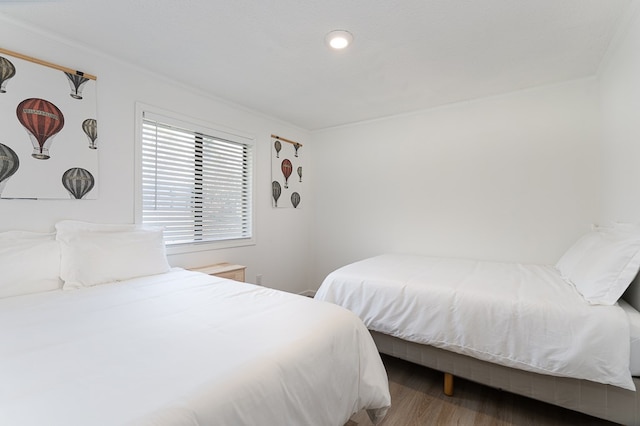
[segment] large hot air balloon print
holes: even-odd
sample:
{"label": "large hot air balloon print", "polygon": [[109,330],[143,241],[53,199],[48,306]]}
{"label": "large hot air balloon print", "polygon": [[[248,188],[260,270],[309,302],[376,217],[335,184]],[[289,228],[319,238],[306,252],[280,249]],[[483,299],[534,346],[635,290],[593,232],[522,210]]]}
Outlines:
{"label": "large hot air balloon print", "polygon": [[302,182],[302,166],[299,166],[297,169],[297,173],[299,177],[299,182]]}
{"label": "large hot air balloon print", "polygon": [[277,203],[282,191],[281,184],[277,181],[273,181],[272,184],[272,195],[274,200],[275,206],[276,207],[277,207]]}
{"label": "large hot air balloon print", "polygon": [[0,57],[0,93],[6,93],[6,87],[7,81],[15,75],[16,71],[15,67],[12,62],[7,59],[3,57]]}
{"label": "large hot air balloon print", "polygon": [[284,159],[281,164],[281,170],[285,178],[285,182],[284,187],[286,190],[288,187],[288,179],[292,172],[293,167],[291,161],[287,159]]}
{"label": "large hot air balloon print", "polygon": [[81,199],[89,192],[93,189],[95,182],[93,175],[86,169],[76,167],[67,170],[62,177],[62,183],[73,199]]}
{"label": "large hot air balloon print", "polygon": [[295,157],[298,157],[298,150],[302,145],[298,143],[294,143],[293,145],[295,150]]}
{"label": "large hot air balloon print", "polygon": [[274,143],[274,147],[276,151],[276,158],[279,158],[279,152],[281,151],[282,145],[280,141],[278,140],[277,139]]}
{"label": "large hot air balloon print", "polygon": [[294,208],[297,208],[300,202],[300,194],[297,192],[293,192],[291,195],[291,201]]}
{"label": "large hot air balloon print", "polygon": [[19,167],[19,159],[16,153],[9,147],[1,143],[0,144],[0,195],[5,187],[8,179],[15,174]]}
{"label": "large hot air balloon print", "polygon": [[82,92],[84,85],[90,80],[78,74],[73,74],[66,72],[64,73],[68,79],[71,91],[70,96],[75,99],[82,100]]}
{"label": "large hot air balloon print", "polygon": [[52,103],[46,100],[37,98],[31,98],[21,101],[16,110],[17,118],[27,131],[31,139],[34,150],[32,154],[33,158],[45,160],[50,158],[49,150],[53,137],[64,127],[64,117],[61,111]]}
{"label": "large hot air balloon print", "polygon": [[96,143],[97,135],[97,123],[96,119],[85,119],[82,124],[82,129],[89,139],[89,148],[93,149],[97,149],[97,141]]}

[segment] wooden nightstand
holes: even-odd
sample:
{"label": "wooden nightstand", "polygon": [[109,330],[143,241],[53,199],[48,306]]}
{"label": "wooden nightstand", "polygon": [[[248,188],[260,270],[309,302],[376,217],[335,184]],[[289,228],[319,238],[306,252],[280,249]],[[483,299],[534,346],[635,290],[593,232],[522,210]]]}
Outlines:
{"label": "wooden nightstand", "polygon": [[207,274],[230,279],[241,282],[245,282],[245,272],[246,266],[234,264],[226,263],[220,263],[204,267],[191,269],[191,270]]}

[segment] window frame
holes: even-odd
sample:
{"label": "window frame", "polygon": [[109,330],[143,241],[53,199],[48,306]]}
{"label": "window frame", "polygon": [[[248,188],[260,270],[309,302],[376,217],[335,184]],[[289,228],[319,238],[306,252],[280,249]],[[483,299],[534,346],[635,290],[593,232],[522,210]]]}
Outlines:
{"label": "window frame", "polygon": [[172,245],[165,242],[167,254],[177,254],[246,246],[256,245],[255,199],[256,195],[255,150],[255,137],[251,134],[226,127],[139,102],[136,102],[135,109],[136,132],[135,143],[135,223],[142,224],[143,213],[142,200],[143,195],[142,182],[142,137],[144,112],[152,115],[165,117],[167,121],[209,136],[247,145],[251,147],[251,160],[249,169],[251,186],[250,197],[250,210],[249,215],[251,222],[251,236],[246,238],[229,239],[216,241],[192,242]]}

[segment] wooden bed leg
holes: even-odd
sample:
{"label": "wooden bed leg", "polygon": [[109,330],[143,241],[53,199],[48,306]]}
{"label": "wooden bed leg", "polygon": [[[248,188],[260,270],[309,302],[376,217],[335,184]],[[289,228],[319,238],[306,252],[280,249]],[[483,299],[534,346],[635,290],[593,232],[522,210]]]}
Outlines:
{"label": "wooden bed leg", "polygon": [[444,373],[444,394],[448,396],[453,396],[453,388],[454,376],[450,373]]}

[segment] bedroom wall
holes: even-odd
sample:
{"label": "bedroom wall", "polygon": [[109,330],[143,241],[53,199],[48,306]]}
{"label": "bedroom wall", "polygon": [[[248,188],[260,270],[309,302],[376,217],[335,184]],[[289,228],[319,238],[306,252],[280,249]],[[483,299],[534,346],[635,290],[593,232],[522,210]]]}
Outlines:
{"label": "bedroom wall", "polygon": [[92,201],[76,201],[68,200],[52,201],[0,200],[0,230],[19,229],[42,231],[53,230],[54,223],[63,218],[105,223],[134,223],[134,140],[134,110],[136,100],[145,103],[254,135],[256,139],[256,171],[255,225],[257,245],[247,247],[210,251],[170,257],[170,262],[176,266],[198,266],[224,261],[247,265],[247,280],[254,283],[256,274],[263,274],[262,284],[294,292],[301,292],[311,287],[308,282],[309,244],[308,228],[312,203],[308,202],[305,209],[272,209],[270,200],[271,180],[270,149],[270,133],[278,134],[303,143],[310,157],[312,147],[309,140],[309,133],[296,127],[219,100],[202,96],[197,91],[95,52],[73,41],[60,39],[55,36],[7,19],[0,14],[0,39],[4,48],[97,75],[98,117],[100,129],[99,188],[99,199]]}
{"label": "bedroom wall", "polygon": [[640,181],[640,14],[636,3],[635,10],[612,46],[599,74],[599,82],[602,116],[602,200],[601,221],[640,222],[640,192],[637,187]]}
{"label": "bedroom wall", "polygon": [[565,249],[597,219],[599,196],[599,137],[597,85],[594,78],[549,87],[518,92],[385,119],[314,132],[314,192],[316,205],[313,230],[316,286],[332,270],[349,262],[385,252],[400,252],[521,262],[555,263]]}

